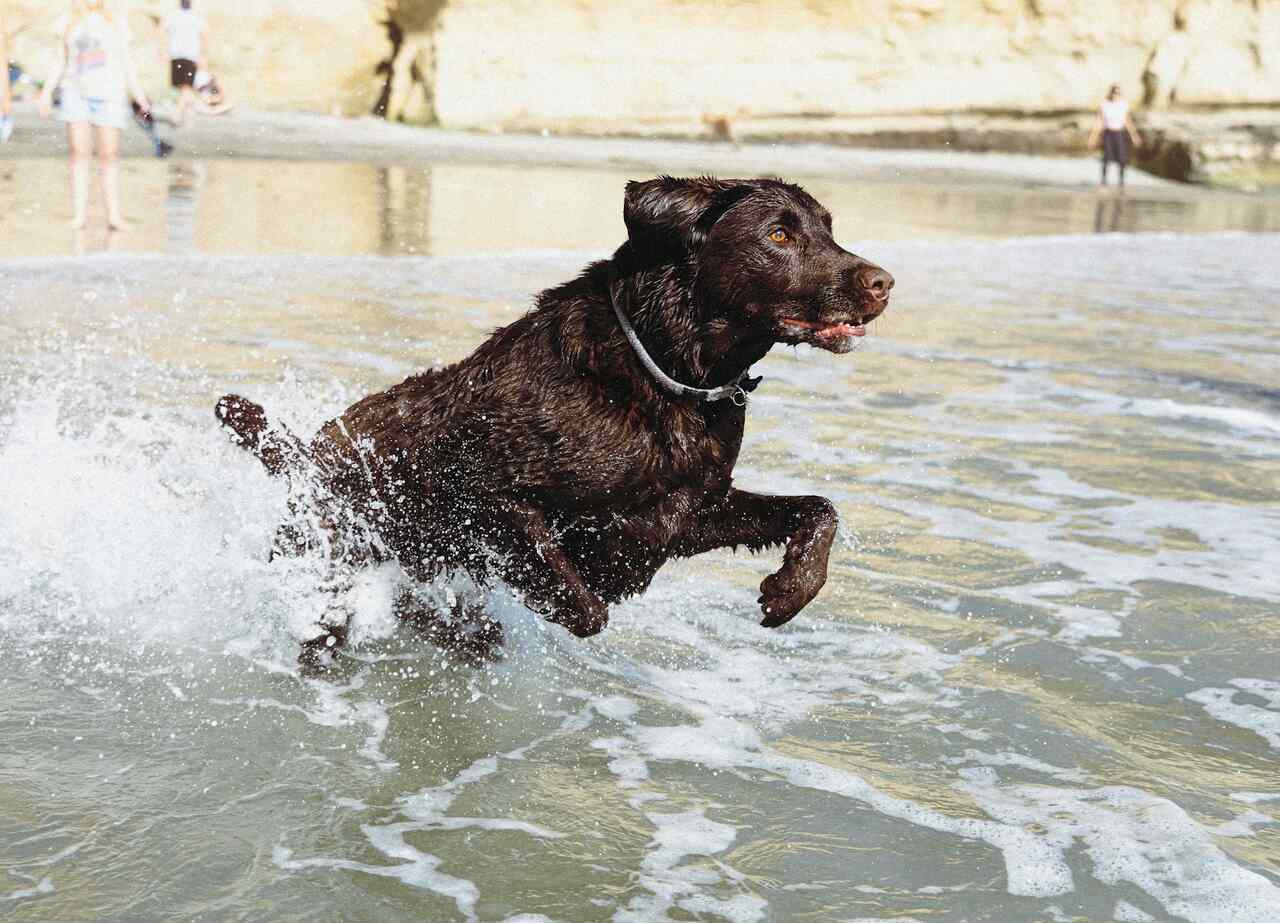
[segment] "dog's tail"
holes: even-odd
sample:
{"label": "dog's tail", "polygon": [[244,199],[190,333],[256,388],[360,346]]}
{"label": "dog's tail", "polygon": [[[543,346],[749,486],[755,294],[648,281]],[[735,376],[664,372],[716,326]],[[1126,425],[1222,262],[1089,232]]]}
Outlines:
{"label": "dog's tail", "polygon": [[301,473],[308,466],[309,454],[305,445],[282,424],[269,422],[263,407],[238,395],[228,394],[219,399],[215,407],[215,414],[222,425],[231,431],[233,440],[256,456],[272,476],[289,476]]}

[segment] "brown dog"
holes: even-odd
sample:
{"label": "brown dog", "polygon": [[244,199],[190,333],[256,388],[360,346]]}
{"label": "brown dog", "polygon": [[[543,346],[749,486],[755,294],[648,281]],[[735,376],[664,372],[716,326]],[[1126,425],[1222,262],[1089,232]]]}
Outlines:
{"label": "brown dog", "polygon": [[[496,576],[521,593],[527,605],[581,637],[605,628],[609,603],[643,591],[664,562],[721,547],[786,545],[783,565],[760,585],[764,627],[778,627],[793,618],[822,588],[838,517],[825,498],[756,495],[733,487],[732,474],[743,436],[748,370],[777,343],[806,343],[844,353],[887,306],[893,277],[835,244],[828,211],[797,186],[773,180],[661,179],[626,186],[623,212],[629,238],[609,260],[593,263],[576,279],[542,293],[530,313],[496,332],[469,357],[442,370],[426,372],[359,401],[322,428],[308,447],[266,417],[260,406],[231,394],[218,401],[217,416],[272,471],[306,487],[292,501],[302,516],[280,530],[275,549],[292,554],[321,546],[338,573],[371,562],[395,559],[412,579],[426,582],[444,571],[463,570],[482,583]],[[407,607],[404,616],[428,627],[437,641],[483,646],[501,638],[495,629],[470,634],[449,620]],[[317,666],[345,639],[344,619],[325,618],[326,633],[303,649],[303,664]]]}

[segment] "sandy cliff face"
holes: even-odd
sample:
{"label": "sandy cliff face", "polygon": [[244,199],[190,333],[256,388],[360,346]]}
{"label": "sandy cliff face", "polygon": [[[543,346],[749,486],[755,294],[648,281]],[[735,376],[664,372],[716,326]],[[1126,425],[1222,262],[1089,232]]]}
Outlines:
{"label": "sandy cliff face", "polygon": [[992,110],[1028,112],[1091,108],[1113,80],[1153,106],[1280,103],[1280,0],[852,0],[773,0],[721,3],[627,0],[594,3],[521,0],[457,0],[440,8],[432,27],[432,57],[420,69],[433,94],[435,114],[444,125],[602,128],[699,120],[708,115],[751,118]]}
{"label": "sandy cliff face", "polygon": [[[439,121],[446,126],[602,130],[701,124],[704,119],[785,119],[875,114],[974,111],[1036,112],[1090,109],[1112,80],[1153,107],[1280,103],[1280,0],[763,0],[720,2],[684,0],[195,0],[213,30],[213,67],[238,97],[257,106],[357,113],[385,106],[392,117]],[[62,0],[9,0],[15,57],[37,73],[48,67],[50,23],[65,7]],[[177,0],[116,0],[117,9],[127,10],[149,87],[167,86],[158,20]]]}

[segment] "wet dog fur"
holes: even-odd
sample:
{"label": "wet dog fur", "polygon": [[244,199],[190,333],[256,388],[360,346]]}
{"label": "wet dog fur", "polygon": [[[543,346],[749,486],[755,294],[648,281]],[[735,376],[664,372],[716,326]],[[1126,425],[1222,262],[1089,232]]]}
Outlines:
{"label": "wet dog fur", "polygon": [[[532,309],[454,365],[416,375],[357,402],[304,443],[243,396],[227,395],[217,403],[217,418],[273,474],[291,479],[296,516],[276,535],[275,554],[322,552],[336,576],[394,558],[412,581],[429,582],[444,572],[463,570],[481,585],[496,578],[518,591],[530,608],[580,637],[595,635],[607,625],[610,604],[643,591],[666,560],[721,548],[785,546],[782,566],[760,584],[761,624],[772,629],[791,620],[823,587],[838,516],[830,502],[819,496],[769,496],[741,490],[732,483],[747,414],[744,399],[704,402],[670,393],[644,368],[624,334],[612,304],[628,316],[645,348],[665,373],[683,384],[709,388],[732,382],[777,344],[805,343],[844,353],[887,306],[892,276],[834,243],[829,212],[799,187],[776,180],[661,179],[627,183],[623,209],[628,238],[609,259],[590,264],[577,278],[541,293]],[[406,593],[400,615],[470,660],[483,660],[501,640],[501,627],[473,614],[430,612]],[[323,614],[321,635],[304,645],[301,663],[322,668],[347,638],[344,612]]]}

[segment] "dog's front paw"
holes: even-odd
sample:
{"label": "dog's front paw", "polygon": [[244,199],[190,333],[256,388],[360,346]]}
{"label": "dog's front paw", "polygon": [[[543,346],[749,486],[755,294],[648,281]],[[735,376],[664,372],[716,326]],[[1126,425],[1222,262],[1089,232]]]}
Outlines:
{"label": "dog's front paw", "polygon": [[826,581],[826,573],[785,566],[777,572],[765,578],[760,585],[761,594],[758,600],[764,616],[760,624],[768,628],[776,628],[788,622],[816,596]]}
{"label": "dog's front paw", "polygon": [[605,628],[608,622],[608,608],[602,605],[584,613],[576,608],[564,606],[555,608],[546,616],[547,620],[562,626],[575,636],[581,638],[589,637],[597,634]]}

